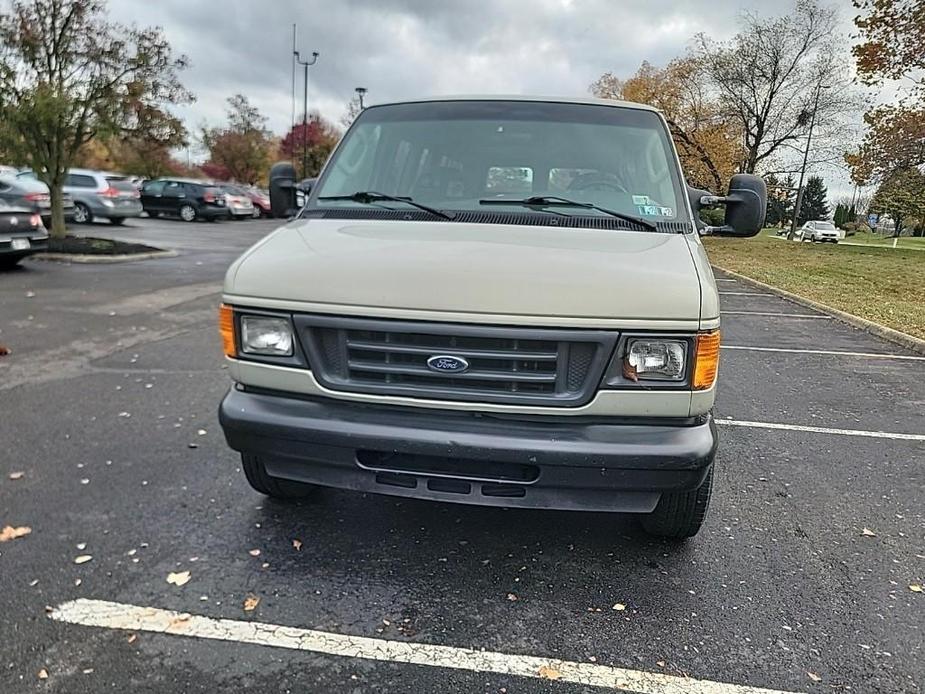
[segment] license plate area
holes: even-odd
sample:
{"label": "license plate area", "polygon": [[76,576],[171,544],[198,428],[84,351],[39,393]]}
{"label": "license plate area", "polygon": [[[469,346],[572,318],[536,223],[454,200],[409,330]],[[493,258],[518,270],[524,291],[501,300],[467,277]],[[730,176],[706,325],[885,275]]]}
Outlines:
{"label": "license plate area", "polygon": [[11,249],[15,251],[22,250],[28,250],[31,246],[30,240],[27,238],[14,238],[11,242]]}

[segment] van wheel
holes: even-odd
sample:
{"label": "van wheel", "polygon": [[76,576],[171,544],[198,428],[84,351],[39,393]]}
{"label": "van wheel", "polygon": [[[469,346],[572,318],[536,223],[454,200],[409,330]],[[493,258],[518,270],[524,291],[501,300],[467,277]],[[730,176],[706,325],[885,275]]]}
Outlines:
{"label": "van wheel", "polygon": [[183,204],[179,209],[179,215],[183,221],[188,222],[192,222],[196,220],[197,215],[196,211],[194,207],[188,204]]}
{"label": "van wheel", "polygon": [[93,215],[87,206],[79,202],[75,204],[74,217],[73,216],[75,223],[82,224],[90,224],[93,220]]}
{"label": "van wheel", "polygon": [[265,464],[258,457],[248,454],[241,454],[242,464],[247,480],[253,489],[272,498],[283,499],[295,499],[307,497],[317,490],[318,486],[309,484],[290,481],[272,477],[267,473]]}
{"label": "van wheel", "polygon": [[657,537],[679,540],[695,536],[701,528],[709,506],[712,491],[713,471],[712,466],[706,478],[698,489],[687,492],[666,493],[662,495],[654,511],[642,517],[641,523],[646,532]]}

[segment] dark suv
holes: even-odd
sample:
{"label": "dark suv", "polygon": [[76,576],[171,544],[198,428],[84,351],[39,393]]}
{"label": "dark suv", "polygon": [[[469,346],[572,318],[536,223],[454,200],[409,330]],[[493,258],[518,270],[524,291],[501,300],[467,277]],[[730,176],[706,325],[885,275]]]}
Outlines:
{"label": "dark suv", "polygon": [[213,221],[218,218],[227,218],[230,213],[226,203],[225,194],[211,182],[191,179],[157,179],[144,184],[141,194],[141,200],[144,211],[152,218],[161,215],[175,215],[188,222],[202,219]]}

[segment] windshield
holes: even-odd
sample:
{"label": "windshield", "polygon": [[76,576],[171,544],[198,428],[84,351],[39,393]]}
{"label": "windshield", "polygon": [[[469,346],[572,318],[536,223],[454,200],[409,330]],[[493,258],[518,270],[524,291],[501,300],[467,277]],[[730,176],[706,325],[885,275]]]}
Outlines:
{"label": "windshield", "polygon": [[[681,181],[666,130],[658,114],[646,110],[595,105],[517,101],[451,101],[402,104],[368,108],[358,117],[327,167],[310,200],[310,208],[363,207],[355,200],[330,200],[364,191],[411,198],[414,202],[444,210],[506,210],[508,206],[496,202],[510,200],[512,211],[530,214],[603,214],[599,211],[563,207],[526,209],[516,201],[533,196],[557,196],[657,222],[683,219]],[[407,209],[400,201],[379,201],[374,206]]]}
{"label": "windshield", "polygon": [[835,226],[831,223],[827,222],[816,222],[815,225],[816,229],[821,230],[835,230]]}

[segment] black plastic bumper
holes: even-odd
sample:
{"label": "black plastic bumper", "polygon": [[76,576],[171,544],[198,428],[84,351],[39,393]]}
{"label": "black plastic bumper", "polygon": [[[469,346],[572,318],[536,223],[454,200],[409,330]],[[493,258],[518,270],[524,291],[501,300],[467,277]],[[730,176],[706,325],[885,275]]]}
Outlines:
{"label": "black plastic bumper", "polygon": [[663,492],[695,489],[702,483],[715,455],[718,440],[712,418],[669,424],[570,420],[566,417],[505,418],[480,414],[375,406],[320,399],[303,399],[232,389],[220,405],[220,419],[228,444],[235,450],[262,458],[270,476],[346,489],[471,504],[534,508],[650,513]]}

